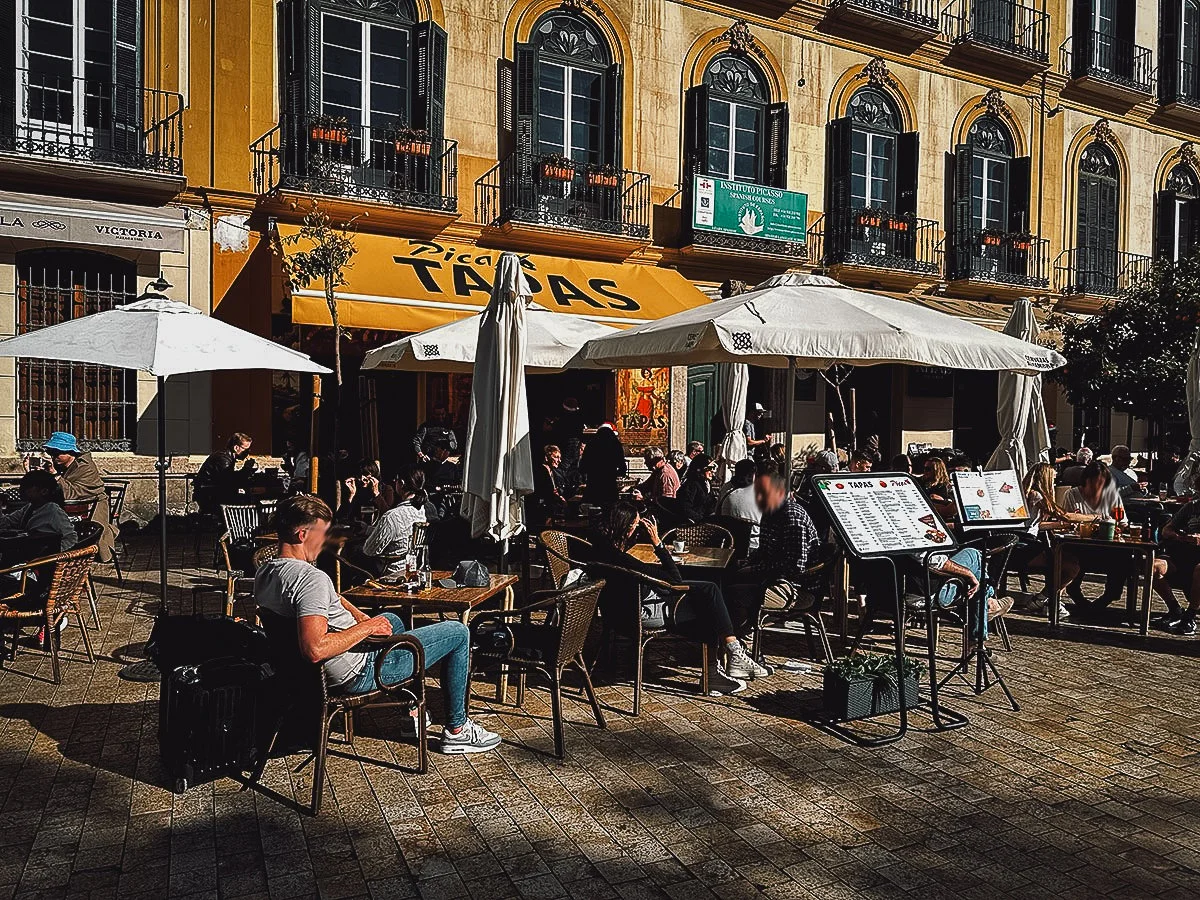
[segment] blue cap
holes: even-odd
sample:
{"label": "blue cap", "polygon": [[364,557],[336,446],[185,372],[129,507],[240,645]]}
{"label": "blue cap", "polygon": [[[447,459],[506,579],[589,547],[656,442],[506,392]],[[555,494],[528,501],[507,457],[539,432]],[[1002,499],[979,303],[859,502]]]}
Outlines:
{"label": "blue cap", "polygon": [[45,449],[50,450],[75,454],[79,453],[78,445],[74,435],[66,432],[54,432],[49,440],[44,444]]}

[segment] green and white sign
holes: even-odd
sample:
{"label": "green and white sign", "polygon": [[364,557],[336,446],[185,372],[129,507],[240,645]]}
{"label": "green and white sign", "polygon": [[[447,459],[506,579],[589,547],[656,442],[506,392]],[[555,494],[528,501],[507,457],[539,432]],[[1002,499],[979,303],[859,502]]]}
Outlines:
{"label": "green and white sign", "polygon": [[807,195],[773,187],[698,175],[694,179],[693,229],[805,244],[807,225]]}

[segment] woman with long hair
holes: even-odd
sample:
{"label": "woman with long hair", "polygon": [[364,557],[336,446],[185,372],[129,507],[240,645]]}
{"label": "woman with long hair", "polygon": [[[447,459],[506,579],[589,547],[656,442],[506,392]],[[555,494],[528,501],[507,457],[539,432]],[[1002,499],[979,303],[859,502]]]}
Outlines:
{"label": "woman with long hair", "polygon": [[396,482],[396,491],[398,498],[397,504],[378,518],[369,531],[363,546],[363,552],[366,556],[375,558],[377,570],[381,576],[404,571],[415,524],[428,522],[431,507],[425,487],[425,472],[416,465],[408,466]]}
{"label": "woman with long hair", "polygon": [[[601,613],[607,622],[624,623],[635,621],[634,615],[642,615],[644,624],[653,627],[663,627],[686,638],[707,643],[714,648],[710,685],[724,693],[737,693],[746,688],[746,679],[767,677],[771,671],[755,662],[736,637],[725,599],[719,586],[707,581],[684,581],[675,562],[663,544],[653,518],[643,518],[635,505],[627,501],[617,501],[594,537],[592,558],[594,562],[626,570],[689,588],[676,607],[677,595],[661,596],[643,593],[641,610],[634,609],[640,593],[637,579],[604,569],[605,588],[600,598]],[[643,563],[628,552],[641,536],[654,547],[657,563]],[[653,620],[658,602],[665,607],[664,619]]]}
{"label": "woman with long hair", "polygon": [[[1029,531],[1020,536],[1020,543],[1014,547],[1009,558],[1009,564],[1012,569],[1022,572],[1036,571],[1045,574],[1048,580],[1052,559],[1049,545],[1041,533],[1057,525],[1084,518],[1063,509],[1055,500],[1054,467],[1045,462],[1038,462],[1027,473],[1023,483],[1023,489],[1030,518]],[[1065,583],[1073,582],[1078,576],[1080,568],[1078,558],[1064,547],[1062,554],[1062,573]],[[1044,589],[1025,601],[1022,608],[1039,615],[1046,615],[1049,611],[1048,591]],[[1061,618],[1069,615],[1066,605],[1060,603],[1059,614]]]}

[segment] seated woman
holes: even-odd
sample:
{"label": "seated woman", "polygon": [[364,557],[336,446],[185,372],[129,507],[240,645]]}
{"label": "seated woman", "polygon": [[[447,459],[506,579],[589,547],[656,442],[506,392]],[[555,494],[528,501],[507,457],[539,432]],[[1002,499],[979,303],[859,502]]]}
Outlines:
{"label": "seated woman", "polygon": [[[1023,488],[1031,518],[1028,533],[1021,535],[1020,542],[1013,550],[1009,560],[1010,567],[1017,572],[1036,571],[1046,573],[1048,578],[1052,560],[1049,546],[1041,536],[1042,532],[1061,524],[1090,519],[1090,517],[1069,512],[1058,505],[1055,499],[1054,483],[1055,471],[1051,463],[1039,462],[1030,469],[1025,478]],[[1079,576],[1080,568],[1077,557],[1065,548],[1062,554],[1061,573],[1065,583],[1071,583]],[[1027,601],[1024,608],[1041,616],[1047,614],[1049,601],[1047,590],[1044,589]],[[1066,618],[1069,614],[1065,605],[1060,604],[1059,615]]]}
{"label": "seated woman", "polygon": [[950,477],[945,462],[939,457],[931,456],[925,461],[923,472],[920,481],[930,499],[931,504],[940,516],[949,523],[957,517]]}
{"label": "seated woman", "polygon": [[717,497],[712,483],[716,470],[716,463],[704,454],[698,454],[688,466],[684,480],[677,494],[677,501],[680,513],[686,518],[694,522],[700,522],[712,515],[716,511]]}
{"label": "seated woman", "polygon": [[[1157,618],[1156,623],[1171,633],[1193,637],[1197,631],[1196,617],[1200,610],[1200,500],[1191,500],[1182,506],[1162,530],[1162,541],[1166,558],[1160,556],[1155,562],[1154,588],[1167,607],[1169,612]],[[1186,610],[1181,608],[1173,593],[1173,587],[1183,590],[1188,603]],[[1200,489],[1200,475],[1193,481],[1192,490]]]}
{"label": "seated woman", "polygon": [[374,460],[365,459],[360,462],[358,477],[345,479],[344,486],[346,491],[344,498],[335,515],[335,523],[340,525],[358,523],[362,521],[364,508],[373,508],[376,517],[390,509],[395,504],[395,493],[392,486],[381,481],[379,465]]}
{"label": "seated woman", "polygon": [[[686,584],[689,588],[674,617],[664,623],[652,622],[655,627],[665,624],[668,630],[692,640],[706,642],[715,648],[710,684],[723,693],[738,693],[746,688],[745,679],[765,677],[771,673],[752,659],[735,635],[729,612],[719,586],[710,582],[684,581],[668,550],[664,547],[653,519],[641,517],[635,504],[620,500],[613,507],[604,526],[593,538],[592,561],[629,570],[676,585]],[[601,615],[614,616],[614,621],[629,620],[638,596],[637,584],[632,578],[626,583],[605,569],[606,588],[601,597]],[[641,533],[654,547],[659,562],[655,564],[644,563],[627,552]],[[659,600],[666,603],[669,615],[674,597],[649,594],[642,597],[643,605]]]}
{"label": "seated woman", "polygon": [[374,559],[373,569],[381,575],[387,575],[404,572],[406,565],[405,558],[409,551],[414,524],[428,522],[428,496],[424,488],[424,474],[417,466],[411,466],[396,483],[399,500],[396,505],[378,518],[367,535],[362,551],[365,556]]}
{"label": "seated woman", "polygon": [[78,541],[76,529],[62,507],[63,499],[62,490],[53,474],[45,470],[33,470],[23,476],[18,488],[23,502],[0,518],[0,532],[18,532],[32,536],[58,538],[56,551],[61,552],[72,549]]}

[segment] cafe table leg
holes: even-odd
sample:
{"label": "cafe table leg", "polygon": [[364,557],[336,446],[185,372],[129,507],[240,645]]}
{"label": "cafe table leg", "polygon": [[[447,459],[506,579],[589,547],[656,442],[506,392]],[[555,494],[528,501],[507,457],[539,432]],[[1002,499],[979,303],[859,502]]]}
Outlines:
{"label": "cafe table leg", "polygon": [[848,640],[848,622],[849,592],[850,588],[849,575],[850,570],[848,560],[843,557],[841,561],[841,569],[837,583],[838,604],[836,614],[836,624],[844,647]]}
{"label": "cafe table leg", "polygon": [[1048,592],[1050,604],[1050,623],[1053,628],[1057,628],[1059,624],[1059,613],[1062,573],[1062,543],[1055,543],[1052,553],[1051,578],[1050,588]]}
{"label": "cafe table leg", "polygon": [[1147,636],[1149,629],[1149,623],[1151,614],[1152,592],[1152,582],[1154,575],[1154,566],[1156,555],[1153,549],[1149,549],[1145,555],[1145,569],[1143,574],[1142,595],[1142,606],[1139,621],[1139,631],[1142,636]]}

